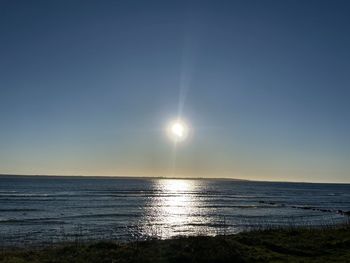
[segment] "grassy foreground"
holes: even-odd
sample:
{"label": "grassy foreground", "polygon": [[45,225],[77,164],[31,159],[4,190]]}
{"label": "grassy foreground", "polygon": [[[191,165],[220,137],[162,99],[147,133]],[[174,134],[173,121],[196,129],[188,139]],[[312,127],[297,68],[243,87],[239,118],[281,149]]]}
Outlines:
{"label": "grassy foreground", "polygon": [[295,229],[254,231],[227,236],[207,237],[202,236],[198,237],[179,238],[168,240],[154,240],[128,243],[102,242],[83,244],[69,244],[37,249],[3,249],[0,253],[0,262],[73,262],[80,263],[99,262],[103,263],[122,262],[350,262],[350,227],[345,227],[322,229]]}

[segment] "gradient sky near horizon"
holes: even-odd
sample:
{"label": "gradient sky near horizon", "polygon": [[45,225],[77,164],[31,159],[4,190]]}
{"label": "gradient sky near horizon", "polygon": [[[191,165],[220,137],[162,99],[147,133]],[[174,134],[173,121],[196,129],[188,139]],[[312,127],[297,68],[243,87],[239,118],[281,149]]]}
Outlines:
{"label": "gradient sky near horizon", "polygon": [[[140,1],[27,1],[1,0],[0,8],[0,173],[16,174],[158,176],[223,177],[263,180],[325,182],[350,182],[350,5],[348,1]],[[164,126],[176,116],[180,110],[182,117],[190,123],[193,133],[190,139],[177,147],[175,166],[174,147],[165,135]]]}

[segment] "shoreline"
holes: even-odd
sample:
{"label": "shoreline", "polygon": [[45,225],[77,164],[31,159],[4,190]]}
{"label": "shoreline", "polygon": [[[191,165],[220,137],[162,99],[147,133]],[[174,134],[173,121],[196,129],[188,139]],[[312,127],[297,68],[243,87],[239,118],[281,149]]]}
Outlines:
{"label": "shoreline", "polygon": [[346,224],[338,227],[325,227],[316,229],[295,227],[291,228],[263,230],[256,230],[230,235],[179,237],[163,240],[154,239],[143,241],[134,241],[126,243],[111,241],[100,241],[60,243],[45,246],[16,248],[1,248],[0,253],[0,262],[84,262],[88,263],[93,262],[218,262],[336,262],[350,262],[350,225]]}

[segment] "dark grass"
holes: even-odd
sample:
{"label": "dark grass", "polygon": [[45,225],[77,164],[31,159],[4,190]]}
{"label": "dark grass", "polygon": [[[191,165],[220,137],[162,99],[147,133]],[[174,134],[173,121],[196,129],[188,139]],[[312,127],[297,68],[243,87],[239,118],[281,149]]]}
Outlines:
{"label": "dark grass", "polygon": [[38,248],[4,248],[0,253],[0,262],[11,262],[15,263],[26,262],[71,262],[82,263],[99,262],[103,263],[120,262],[218,262],[350,262],[350,229],[349,225],[333,227],[328,227],[315,229],[298,227],[285,229],[257,230],[233,235],[210,237],[206,236],[188,237],[182,237],[166,240],[156,240],[138,241],[127,243],[119,243],[111,241],[80,243],[58,244],[53,246]]}

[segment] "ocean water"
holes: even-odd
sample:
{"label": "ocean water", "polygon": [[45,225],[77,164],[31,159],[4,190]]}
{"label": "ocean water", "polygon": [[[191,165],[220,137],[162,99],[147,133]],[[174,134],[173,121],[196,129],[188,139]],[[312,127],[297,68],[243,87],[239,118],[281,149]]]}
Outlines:
{"label": "ocean water", "polygon": [[71,240],[114,239],[122,241],[157,237],[166,238],[182,235],[212,235],[237,232],[258,227],[288,225],[319,225],[339,223],[349,219],[339,211],[350,211],[350,184],[322,184],[282,183],[216,180],[147,179],[104,178],[20,177],[1,176],[0,181],[0,244],[7,245],[35,244]]}

